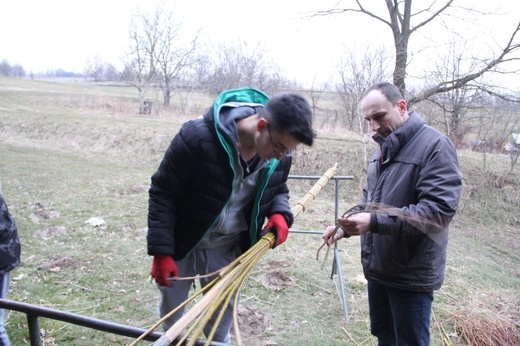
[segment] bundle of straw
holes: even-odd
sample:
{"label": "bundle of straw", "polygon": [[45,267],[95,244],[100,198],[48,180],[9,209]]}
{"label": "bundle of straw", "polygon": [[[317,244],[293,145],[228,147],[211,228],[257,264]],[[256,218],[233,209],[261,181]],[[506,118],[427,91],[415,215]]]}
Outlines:
{"label": "bundle of straw", "polygon": [[[152,345],[159,346],[167,346],[172,344],[176,338],[186,331],[178,341],[176,345],[195,345],[196,340],[201,337],[204,327],[213,315],[218,312],[217,318],[212,330],[207,337],[206,345],[210,345],[217,327],[220,322],[229,302],[234,298],[234,328],[236,335],[236,341],[238,345],[243,345],[238,326],[237,319],[238,294],[246,278],[254,266],[273,245],[275,240],[274,234],[270,232],[259,240],[256,244],[234,261],[220,270],[217,277],[204,288],[196,292],[177,308],[165,316],[130,345],[135,345],[165,320],[190,302],[196,297],[205,292],[202,298],[190,309]],[[307,193],[291,210],[295,219],[304,212],[309,203],[315,199],[317,195],[336,172],[337,162],[333,167],[328,169]]]}

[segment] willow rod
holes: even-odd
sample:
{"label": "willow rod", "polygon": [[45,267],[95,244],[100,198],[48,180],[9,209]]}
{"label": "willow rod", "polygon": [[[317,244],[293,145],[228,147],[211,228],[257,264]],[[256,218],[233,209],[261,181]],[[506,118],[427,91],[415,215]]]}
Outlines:
{"label": "willow rod", "polygon": [[[188,345],[192,345],[202,332],[203,328],[215,312],[219,311],[214,328],[219,324],[222,317],[222,312],[226,307],[228,302],[235,297],[234,312],[234,319],[236,319],[237,297],[244,281],[254,266],[273,245],[275,240],[274,232],[269,232],[260,239],[256,244],[230,264],[222,269],[216,278],[211,282],[212,286],[194,306],[190,309],[152,345],[159,346],[170,346],[179,335],[191,325],[191,326],[176,345],[181,345],[186,339],[190,333],[194,333]],[[300,201],[295,204],[291,209],[295,219],[301,215],[335,173],[337,166],[337,162],[333,167],[329,168]],[[241,344],[241,339],[238,328],[235,328],[237,341]],[[212,341],[214,330],[208,335],[207,346]],[[193,297],[201,294],[204,290],[200,290],[188,299],[193,301]],[[193,325],[199,323],[198,329]],[[239,324],[234,320],[235,327]],[[149,329],[145,334],[151,332]],[[142,339],[143,335],[138,340]]]}

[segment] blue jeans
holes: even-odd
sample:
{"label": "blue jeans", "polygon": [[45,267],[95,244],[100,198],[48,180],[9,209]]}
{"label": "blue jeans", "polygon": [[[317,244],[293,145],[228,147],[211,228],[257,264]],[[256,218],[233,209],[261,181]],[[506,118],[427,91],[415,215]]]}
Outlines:
{"label": "blue jeans", "polygon": [[378,338],[378,346],[428,346],[430,343],[430,328],[431,308],[433,300],[433,291],[423,292],[410,291],[395,288],[380,284],[370,280],[368,282],[368,293],[371,328],[371,333]]}
{"label": "blue jeans", "polygon": [[[9,346],[10,342],[4,326],[4,309],[0,309],[0,346]],[[10,282],[10,272],[6,272],[3,276],[0,277],[0,298],[6,298]]]}

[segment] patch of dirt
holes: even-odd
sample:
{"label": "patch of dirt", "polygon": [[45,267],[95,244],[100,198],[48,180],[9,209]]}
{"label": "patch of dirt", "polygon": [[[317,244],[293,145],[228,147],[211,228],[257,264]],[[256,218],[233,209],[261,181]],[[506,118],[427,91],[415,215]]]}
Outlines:
{"label": "patch of dirt", "polygon": [[61,212],[57,211],[52,211],[46,210],[46,209],[42,204],[37,202],[38,203],[33,204],[30,208],[35,210],[34,212],[29,215],[29,219],[34,223],[38,223],[41,220],[45,219],[49,219],[60,218],[61,216]]}
{"label": "patch of dirt", "polygon": [[150,187],[147,185],[137,185],[123,190],[121,193],[123,195],[130,195],[143,193],[148,192],[148,191]]}
{"label": "patch of dirt", "polygon": [[136,235],[136,239],[142,240],[140,239],[146,239],[148,231],[148,227],[146,227],[139,229],[134,229],[131,225],[125,224],[121,226],[121,229],[124,233],[129,234],[131,233]]}
{"label": "patch of dirt", "polygon": [[52,271],[58,271],[62,269],[75,269],[80,267],[80,261],[66,256],[56,255],[40,266],[39,268],[44,269],[48,269]]}
{"label": "patch of dirt", "polygon": [[40,237],[46,240],[59,236],[65,235],[69,233],[69,231],[66,227],[62,226],[51,226],[46,228],[40,229],[35,231],[34,235],[38,237]]}
{"label": "patch of dirt", "polygon": [[[265,332],[268,326],[268,317],[261,311],[257,309],[244,306],[240,304],[237,309],[238,317],[238,323],[240,331],[242,338],[248,337],[246,338],[257,337],[262,336]],[[232,327],[231,335],[234,335],[234,331]]]}
{"label": "patch of dirt", "polygon": [[297,280],[293,277],[288,275],[284,270],[280,269],[273,269],[258,277],[258,279],[263,286],[271,290],[276,291],[280,291],[288,287],[294,286]]}
{"label": "patch of dirt", "polygon": [[[243,346],[244,345],[251,346],[275,346],[278,344],[265,338],[265,333],[268,332],[271,334],[274,332],[273,327],[269,322],[272,318],[264,313],[260,310],[253,308],[239,305],[237,312],[238,316],[238,323]],[[232,344],[236,344],[234,328],[232,326],[231,331]]]}
{"label": "patch of dirt", "polygon": [[273,268],[290,268],[294,266],[295,265],[288,260],[284,259],[281,260],[271,260],[267,262],[268,265]]}
{"label": "patch of dirt", "polygon": [[53,330],[48,330],[41,328],[40,330],[40,334],[41,340],[43,345],[52,346],[58,345],[55,343],[55,339],[52,335]]}

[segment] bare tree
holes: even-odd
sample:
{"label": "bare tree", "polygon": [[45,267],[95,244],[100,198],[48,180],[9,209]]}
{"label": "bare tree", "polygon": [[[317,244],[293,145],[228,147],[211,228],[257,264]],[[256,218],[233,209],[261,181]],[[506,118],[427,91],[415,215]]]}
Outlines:
{"label": "bare tree", "polygon": [[488,107],[480,111],[480,118],[481,122],[476,135],[476,139],[472,141],[472,150],[482,152],[483,166],[483,171],[486,172],[487,170],[488,153],[507,152],[506,148],[509,150],[511,167],[510,173],[512,172],[518,159],[518,146],[513,143],[511,147],[507,148],[508,138],[514,133],[520,129],[520,110],[518,105],[514,103],[506,101],[498,97],[489,96]]}
{"label": "bare tree", "polygon": [[22,65],[17,64],[12,66],[12,76],[15,77],[21,78],[26,76],[26,74],[25,70]]}
{"label": "bare tree", "polygon": [[256,44],[252,45],[245,41],[241,41],[237,43],[225,44],[218,44],[208,56],[211,57],[209,63],[204,66],[207,70],[204,84],[208,91],[217,94],[224,90],[233,88],[246,86],[258,88],[270,94],[286,89],[295,87],[294,83],[283,77],[280,73],[279,68],[273,61],[268,58],[260,44]]}
{"label": "bare tree", "polygon": [[435,104],[440,110],[437,114],[437,119],[433,118],[433,122],[437,123],[437,127],[442,128],[455,145],[456,147],[460,147],[464,140],[466,135],[472,131],[479,131],[482,127],[486,125],[487,120],[482,117],[482,112],[478,111],[487,107],[481,99],[486,97],[480,91],[471,89],[470,87],[462,87],[442,94],[438,94],[431,97],[429,101]]}
{"label": "bare tree", "polygon": [[487,144],[486,149],[493,152],[502,151],[509,137],[514,133],[520,130],[520,109],[517,104],[509,102],[497,97],[490,97],[489,104],[492,106],[486,109],[484,117],[487,119],[487,123],[480,127],[478,134],[478,138],[482,139]]}
{"label": "bare tree", "polygon": [[194,57],[195,64],[191,65],[189,68],[183,69],[182,73],[179,74],[178,79],[179,84],[182,86],[177,93],[181,106],[181,112],[187,115],[194,111],[196,114],[200,115],[202,111],[201,109],[193,109],[193,99],[197,91],[204,89],[203,84],[206,76],[208,63],[208,58],[204,53],[198,52],[198,57]]}
{"label": "bare tree", "polygon": [[[469,134],[476,135],[471,143],[480,150],[496,150],[510,131],[505,129],[499,133],[495,131],[498,126],[503,126],[502,116],[496,117],[505,108],[504,103],[509,101],[515,96],[500,95],[495,92],[496,87],[487,82],[480,76],[453,89],[448,89],[442,92],[431,95],[426,100],[435,105],[435,109],[425,112],[425,118],[438,128],[443,129],[457,147],[461,146],[464,142],[465,137]],[[429,81],[424,90],[429,90],[433,86],[437,86],[449,80],[458,80],[472,74],[480,69],[480,62],[471,57],[465,57],[466,43],[459,40],[451,43],[440,55],[436,63],[429,64],[434,68],[430,70],[425,70],[425,80]],[[496,107],[498,100],[502,100],[500,111]],[[422,103],[420,107],[425,109]],[[425,92],[421,90],[418,94]],[[410,94],[414,94],[413,90]]]}
{"label": "bare tree", "polygon": [[409,99],[409,103],[413,104],[427,99],[433,95],[447,92],[461,88],[473,83],[471,87],[478,88],[485,92],[505,99],[511,101],[518,102],[519,98],[512,95],[508,95],[496,92],[496,87],[482,83],[478,83],[479,78],[488,72],[511,73],[497,70],[499,65],[515,61],[520,61],[520,57],[512,55],[520,50],[520,43],[516,43],[520,34],[520,21],[504,46],[498,56],[490,59],[473,59],[475,63],[470,71],[463,75],[460,75],[455,78],[445,80],[435,85],[425,89],[420,93]]}
{"label": "bare tree", "polygon": [[103,79],[104,71],[105,64],[104,63],[99,56],[95,56],[87,59],[85,68],[84,69],[84,73],[86,77],[87,78],[94,81],[94,82],[98,82],[102,80]]}
{"label": "bare tree", "polygon": [[[341,13],[359,13],[370,17],[385,24],[392,31],[395,49],[395,65],[393,75],[393,81],[403,94],[407,96],[406,89],[407,68],[409,63],[409,41],[412,35],[435,20],[440,20],[440,16],[456,6],[453,6],[454,0],[437,1],[433,0],[427,3],[409,0],[380,0],[380,4],[385,3],[388,17],[380,15],[374,1],[367,3],[371,8],[364,6],[360,0],[355,0],[355,4],[346,8],[335,8],[328,10],[316,12],[315,16],[331,15]],[[520,29],[520,24],[512,32],[509,38],[502,47],[499,55],[489,59],[482,59],[480,67],[477,71],[457,78],[443,81],[424,90],[408,100],[409,104],[417,103],[434,95],[459,88],[468,83],[475,80],[487,72],[496,71],[499,65],[520,59],[514,55],[519,49],[520,45],[516,41],[517,34]],[[412,11],[412,2],[419,7],[416,11]],[[456,8],[468,11],[473,11],[469,9]]]}
{"label": "bare tree", "polygon": [[350,130],[360,132],[363,143],[363,164],[362,168],[366,170],[368,166],[369,146],[367,139],[369,131],[367,123],[359,111],[361,98],[370,85],[374,83],[385,79],[389,76],[388,69],[388,60],[385,50],[381,48],[375,50],[367,48],[361,56],[357,55],[355,49],[345,49],[347,53],[341,56],[337,68],[339,81],[336,85],[336,90],[339,97],[343,115],[343,120]]}
{"label": "bare tree", "polygon": [[0,64],[0,75],[3,76],[10,76],[12,71],[12,68],[8,61],[5,58]]}
{"label": "bare tree", "polygon": [[181,80],[184,70],[191,68],[197,61],[197,57],[196,52],[198,47],[199,31],[192,35],[183,32],[183,26],[181,21],[173,16],[173,12],[166,10],[163,6],[158,6],[155,10],[153,21],[149,22],[150,27],[147,29],[151,32],[155,32],[157,37],[157,43],[151,53],[154,54],[156,65],[157,79],[163,94],[163,104],[166,108],[170,106],[171,93],[174,88],[181,86]]}
{"label": "bare tree", "polygon": [[[440,112],[436,111],[428,112],[429,118],[436,127],[443,129],[457,147],[462,144],[465,136],[471,131],[480,131],[479,126],[483,126],[486,121],[482,119],[478,110],[488,106],[486,98],[486,93],[479,87],[482,83],[480,79],[460,86],[460,87],[430,96],[427,100],[434,104]],[[425,72],[429,77],[430,85],[438,85],[447,80],[454,80],[460,78],[470,71],[478,68],[476,62],[473,60],[466,61],[463,56],[465,45],[452,43],[449,48],[445,50],[438,63],[434,65],[434,70]],[[427,83],[426,90],[430,87]]]}
{"label": "bare tree", "polygon": [[319,106],[321,100],[329,88],[328,83],[329,82],[325,82],[318,86],[316,86],[316,81],[314,77],[311,86],[307,93],[310,99],[311,104],[314,117],[316,123],[316,120],[318,113],[324,113],[322,122],[321,127],[329,120],[331,116],[334,116],[333,123],[335,123],[337,116],[337,112],[330,113],[328,109],[324,109]]}
{"label": "bare tree", "polygon": [[149,24],[149,21],[145,15],[137,13],[132,16],[129,32],[129,44],[127,53],[124,59],[125,67],[121,77],[130,85],[134,87],[138,90],[140,103],[139,114],[145,114],[145,99],[147,91],[152,87],[152,84],[156,76],[155,51],[159,39],[154,31],[149,30],[155,26]]}
{"label": "bare tree", "polygon": [[364,134],[363,122],[359,113],[359,102],[366,89],[373,83],[386,79],[389,74],[387,65],[388,59],[383,48],[374,50],[367,48],[361,57],[356,56],[355,50],[348,50],[349,53],[341,56],[337,68],[339,77],[339,81],[336,85],[336,90],[340,98],[344,116],[344,121],[350,130],[355,130],[359,125],[359,131]]}

